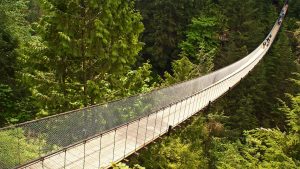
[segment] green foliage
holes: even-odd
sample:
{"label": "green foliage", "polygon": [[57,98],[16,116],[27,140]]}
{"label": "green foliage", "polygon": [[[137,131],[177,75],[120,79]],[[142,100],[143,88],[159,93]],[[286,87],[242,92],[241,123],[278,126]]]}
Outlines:
{"label": "green foliage", "polygon": [[16,48],[18,47],[18,43],[17,41],[8,30],[8,28],[4,20],[8,17],[0,10],[0,17],[4,19],[2,20],[1,18],[0,25],[0,56],[1,54],[0,63],[0,72],[1,76],[0,78],[0,82],[4,84],[13,84],[15,76],[16,66],[16,62],[18,54],[17,55]]}
{"label": "green foliage", "polygon": [[235,130],[236,130],[238,135],[244,130],[250,130],[261,126],[266,128],[277,127],[283,129],[285,125],[283,120],[285,115],[277,111],[279,104],[276,98],[283,98],[285,92],[292,92],[293,87],[290,82],[287,81],[287,78],[292,76],[292,72],[296,71],[296,65],[294,61],[296,59],[291,51],[291,47],[289,46],[289,42],[285,33],[280,33],[278,41],[275,42],[274,46],[268,55],[267,54],[262,63],[238,86],[223,99],[221,105],[221,108],[217,108],[225,111],[225,115],[231,116],[228,124]]}
{"label": "green foliage", "polygon": [[299,20],[300,16],[300,10],[299,12],[300,6],[300,2],[296,0],[290,0],[289,5],[290,10],[289,8],[289,15],[293,17],[294,17]]}
{"label": "green foliage", "polygon": [[197,77],[200,73],[198,70],[196,65],[191,62],[188,58],[184,56],[182,59],[177,60],[172,63],[172,67],[173,75],[171,75],[167,72],[166,71],[164,76],[165,78],[164,85],[169,85],[184,81]]}
{"label": "green foliage", "polygon": [[[30,93],[27,86],[23,83],[22,78],[23,59],[22,61],[23,53],[23,47],[25,43],[30,38],[29,30],[29,26],[25,19],[27,7],[26,6],[26,1],[15,1],[5,0],[0,2],[0,18],[1,16],[0,25],[0,73],[1,95],[4,95],[3,103],[0,108],[1,117],[1,121],[0,126],[6,125],[10,123],[13,123],[25,121],[31,119],[35,111],[35,107],[31,104],[32,98],[30,97]],[[31,114],[28,110],[32,111]]]}
{"label": "green foliage", "polygon": [[[220,14],[220,10],[216,6],[210,5],[210,10],[205,9],[201,12],[206,13],[192,19],[190,24],[187,29],[186,34],[186,39],[179,44],[181,51],[180,56],[181,58],[172,62],[172,76],[167,70],[164,74],[165,81],[164,84],[172,84],[188,80],[210,72],[214,69],[214,58],[218,52],[219,45],[219,32],[222,30],[220,22],[224,19],[222,14]],[[209,17],[209,13],[210,15],[218,13],[220,15],[216,16]],[[213,14],[210,12],[214,10]],[[208,13],[203,12],[205,11]]]}
{"label": "green foliage", "polygon": [[46,143],[43,139],[35,139],[31,138],[29,139],[25,137],[24,132],[22,129],[17,128],[17,129],[2,131],[0,133],[0,162],[1,168],[10,168],[28,161],[35,159],[40,156],[43,152],[39,149],[47,144]]}
{"label": "green foliage", "polygon": [[121,93],[118,95],[123,96],[129,96],[141,93],[145,93],[151,91],[151,80],[152,82],[151,71],[152,65],[151,65],[148,63],[144,63],[142,66],[137,68],[137,70],[132,70],[127,72],[126,75],[121,77],[120,80],[118,88],[122,90],[118,93]]}
{"label": "green foliage", "polygon": [[[279,108],[280,112],[285,114],[286,116],[286,121],[288,128],[289,135],[290,139],[288,143],[290,147],[287,152],[293,157],[293,158],[298,160],[298,165],[300,162],[300,119],[299,121],[300,113],[300,95],[299,89],[294,97],[292,94],[286,94],[286,96],[290,99],[286,102],[281,101],[283,105]],[[299,80],[300,76],[298,73],[296,77],[296,79],[291,79],[292,82],[294,82],[295,86],[299,88],[300,84]]]}
{"label": "green foliage", "polygon": [[178,0],[154,0],[150,1],[137,1],[137,9],[140,10],[143,17],[143,22],[145,26],[145,32],[143,33],[142,40],[145,44],[145,46],[141,54],[144,60],[150,60],[150,64],[152,64],[154,68],[155,73],[162,74],[166,71],[170,71],[172,61],[178,59],[178,55],[180,52],[178,45],[184,38],[184,33],[186,29],[192,18],[197,16],[203,8],[210,8],[211,1],[203,0],[186,1]]}
{"label": "green foliage", "polygon": [[248,168],[297,168],[297,163],[294,162],[292,158],[288,156],[287,149],[289,145],[287,145],[288,136],[280,131],[276,129],[265,129],[256,129],[248,131],[245,131],[244,136],[245,143],[236,142],[232,144],[228,143],[223,143],[217,140],[214,143],[218,148],[215,149],[216,161],[216,168],[241,168],[239,167]]}
{"label": "green foliage", "polygon": [[299,95],[295,96],[288,94],[289,99],[290,97],[291,104],[291,108],[285,104],[280,110],[286,114],[287,118],[287,123],[290,128],[291,132],[297,133],[300,134],[300,108],[300,97]]}
{"label": "green foliage", "polygon": [[96,99],[94,101],[93,103],[101,103],[105,101],[109,101],[129,96],[136,95],[136,94],[149,92],[152,88],[151,79],[152,81],[151,74],[151,70],[152,66],[148,63],[146,63],[139,67],[138,66],[137,70],[129,70],[123,75],[118,75],[110,74],[106,73],[103,79],[100,79],[96,81],[88,81],[88,94]]}
{"label": "green foliage", "polygon": [[[109,92],[116,90],[119,79],[131,70],[131,66],[135,63],[138,53],[143,48],[139,40],[139,34],[143,31],[143,27],[140,14],[133,9],[134,5],[134,1],[116,1],[112,0],[108,1],[60,1],[44,0],[42,2],[43,10],[47,12],[42,18],[38,28],[42,36],[44,43],[36,47],[38,51],[42,47],[41,53],[43,54],[39,60],[29,58],[29,62],[34,64],[35,68],[33,71],[29,71],[28,77],[33,80],[39,85],[32,86],[32,91],[34,96],[39,99],[39,106],[42,102],[42,109],[51,114],[102,102],[116,98],[114,93],[112,97]],[[128,93],[122,93],[124,96]],[[47,47],[43,49],[43,45]]]}
{"label": "green foliage", "polygon": [[128,166],[127,165],[122,163],[117,163],[119,164],[112,164],[111,168],[112,167],[114,169],[145,169],[145,168],[138,165],[134,165],[132,168]]}
{"label": "green foliage", "polygon": [[245,151],[245,156],[253,165],[253,163],[257,165],[261,168],[296,168],[296,165],[291,158],[286,155],[286,151],[285,150],[287,146],[286,144],[286,140],[289,140],[288,139],[285,134],[275,129],[255,129],[257,130],[246,131],[245,133],[246,147],[244,153]]}
{"label": "green foliage", "polygon": [[200,68],[200,72],[205,74],[209,72],[214,68],[213,61],[218,49],[219,44],[219,39],[218,32],[220,28],[218,23],[221,21],[216,18],[217,17],[198,17],[200,18],[196,18],[192,19],[192,23],[190,24],[189,29],[187,32],[187,39],[179,45],[182,51],[181,55],[186,56],[190,59],[191,59],[193,63],[197,64]]}
{"label": "green foliage", "polygon": [[0,5],[0,10],[2,14],[2,12],[7,16],[3,16],[1,13],[1,22],[5,22],[7,28],[14,37],[18,38],[18,40],[22,43],[28,40],[28,39],[30,35],[28,31],[30,27],[28,24],[27,20],[25,19],[26,15],[26,13],[28,10],[27,4],[28,0],[1,0]]}
{"label": "green foliage", "polygon": [[12,91],[10,87],[6,85],[0,84],[0,99],[1,97],[0,104],[0,111],[1,109],[0,116],[0,126],[4,126],[9,120],[6,118],[12,117],[12,113],[14,113],[14,107],[15,105],[13,101],[12,100]]}
{"label": "green foliage", "polygon": [[221,68],[234,62],[240,59],[256,48],[261,42],[269,31],[272,26],[274,21],[277,16],[277,13],[271,1],[261,1],[247,0],[243,1],[237,0],[220,0],[220,6],[226,19],[223,25],[225,27],[223,33],[225,39],[222,43],[221,49],[218,50],[222,51],[215,57],[214,64],[216,65],[215,69]]}
{"label": "green foliage", "polygon": [[211,153],[212,151],[212,156],[214,168],[222,169],[224,168],[228,169],[245,168],[250,168],[251,164],[246,161],[240,154],[240,152],[237,144],[230,144],[225,141],[221,140],[218,138],[214,138],[212,141],[213,149],[212,147]]}
{"label": "green foliage", "polygon": [[[2,7],[0,7],[0,47],[0,75],[1,73],[0,80],[0,99],[1,97],[0,104],[0,126],[4,126],[8,121],[7,118],[9,118],[15,109],[14,108],[14,102],[12,101],[13,97],[13,92],[11,86],[15,86],[15,69],[17,57],[17,54],[16,49],[18,45],[18,43],[14,37],[13,39],[12,33],[8,31],[8,27],[6,21],[8,17],[5,13]],[[3,2],[1,2],[0,5],[2,4],[3,6]]]}

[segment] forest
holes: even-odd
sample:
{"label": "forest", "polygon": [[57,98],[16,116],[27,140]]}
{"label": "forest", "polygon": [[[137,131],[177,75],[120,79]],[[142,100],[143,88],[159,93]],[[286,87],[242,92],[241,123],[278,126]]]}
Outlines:
{"label": "forest", "polygon": [[[272,27],[278,16],[285,1],[280,0],[121,0],[0,0],[0,128],[50,116],[72,110],[116,100],[151,91],[204,75],[233,63],[250,53],[261,43]],[[113,164],[113,168],[211,168],[300,168],[300,15],[300,0],[290,0],[288,12],[279,34],[271,49],[260,64],[230,92],[193,119],[186,127],[176,130],[156,143],[151,145],[137,156],[132,156],[126,164]],[[14,163],[13,154],[6,156],[0,153],[0,162]],[[9,134],[0,132],[0,147],[5,144]],[[36,148],[23,144],[34,150]],[[28,158],[35,155],[29,153]]]}

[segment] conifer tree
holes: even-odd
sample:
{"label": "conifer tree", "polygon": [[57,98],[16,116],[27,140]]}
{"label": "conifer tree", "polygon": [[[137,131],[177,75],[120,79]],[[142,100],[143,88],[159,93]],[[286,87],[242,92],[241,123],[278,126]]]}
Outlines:
{"label": "conifer tree", "polygon": [[148,1],[139,0],[137,3],[137,9],[140,10],[143,17],[143,22],[145,26],[145,30],[142,37],[142,41],[146,44],[141,54],[144,60],[150,60],[150,63],[153,65],[155,72],[161,75],[166,71],[171,71],[171,62],[174,60],[179,59],[179,55],[180,51],[178,44],[184,39],[184,35],[187,27],[190,23],[193,17],[197,17],[200,13],[201,9],[208,8],[212,1],[202,0],[195,0],[191,1],[179,0],[158,0]]}
{"label": "conifer tree", "polygon": [[[122,1],[112,0],[99,1],[95,0],[78,0],[65,1],[43,0],[43,7],[47,14],[41,19],[40,28],[43,39],[48,47],[46,54],[40,70],[42,74],[39,78],[43,78],[47,81],[42,85],[45,87],[39,87],[37,91],[44,95],[48,103],[54,104],[58,106],[58,111],[67,110],[75,106],[94,104],[95,97],[91,92],[94,85],[88,85],[98,83],[105,78],[108,74],[124,74],[135,63],[138,53],[141,49],[142,45],[139,41],[139,34],[143,31],[143,27],[140,14],[134,10],[134,1],[120,0]],[[50,84],[54,87],[50,91],[44,86]],[[52,93],[52,95],[47,96],[47,93]]]}

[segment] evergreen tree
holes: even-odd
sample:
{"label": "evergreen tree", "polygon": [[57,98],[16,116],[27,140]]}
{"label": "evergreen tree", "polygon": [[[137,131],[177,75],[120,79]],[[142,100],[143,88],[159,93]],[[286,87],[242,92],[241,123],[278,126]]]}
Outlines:
{"label": "evergreen tree", "polygon": [[22,47],[28,36],[28,32],[29,28],[25,18],[25,13],[27,9],[26,5],[26,1],[16,1],[4,0],[0,2],[0,60],[0,75],[1,73],[0,82],[0,93],[1,97],[0,110],[0,126],[6,125],[10,123],[22,122],[32,118],[32,113],[29,113],[28,110],[35,111],[34,106],[30,105],[31,101],[30,94],[27,87],[23,84],[21,80],[22,60]]}
{"label": "evergreen tree", "polygon": [[216,144],[216,149],[214,149],[216,158],[215,168],[265,168],[269,169],[274,168],[297,168],[298,164],[291,158],[287,152],[289,138],[285,134],[278,130],[274,129],[262,129],[256,129],[244,132],[245,143],[236,142],[238,143],[220,142],[219,140],[215,140],[214,144]]}
{"label": "evergreen tree", "polygon": [[296,0],[289,0],[289,14],[290,16],[295,18],[298,19],[300,18],[300,10],[299,12],[300,6],[300,2]]}
{"label": "evergreen tree", "polygon": [[141,54],[144,60],[150,60],[150,62],[153,66],[156,73],[162,75],[164,71],[171,71],[171,64],[172,60],[179,59],[179,55],[180,51],[178,45],[184,38],[184,33],[186,29],[192,18],[197,16],[203,8],[209,8],[210,1],[204,0],[195,0],[191,1],[179,0],[160,0],[146,1],[139,0],[137,3],[137,9],[140,10],[143,17],[143,22],[145,26],[145,30],[142,37],[142,41],[146,44]]}
{"label": "evergreen tree", "polygon": [[[48,14],[43,17],[40,26],[41,31],[47,48],[43,62],[39,62],[39,70],[35,71],[34,76],[42,81],[41,85],[36,87],[36,96],[41,96],[40,98],[46,102],[46,109],[58,112],[68,110],[82,105],[95,104],[95,100],[98,96],[93,94],[93,90],[94,84],[99,84],[109,74],[123,75],[135,63],[137,55],[142,46],[139,40],[139,34],[143,31],[143,27],[139,13],[134,10],[134,1],[117,1],[113,0],[101,1],[89,1],[85,0],[77,1],[61,1],[43,0],[43,8]],[[49,84],[52,88],[48,88]]]}
{"label": "evergreen tree", "polygon": [[8,30],[6,24],[6,20],[7,16],[5,14],[1,9],[0,11],[0,19],[1,17],[0,24],[0,56],[1,54],[0,63],[0,73],[1,75],[0,80],[2,84],[11,85],[14,83],[15,79],[15,72],[16,66],[17,54],[16,50],[18,46],[18,42]]}
{"label": "evergreen tree", "polygon": [[[222,45],[220,52],[215,58],[214,62],[216,66],[216,69],[226,66],[240,59],[249,53],[253,50],[260,44],[264,37],[269,31],[274,21],[275,20],[269,17],[275,12],[273,7],[270,2],[259,2],[260,6],[253,0],[240,1],[238,0],[224,0],[220,1],[221,10],[223,8],[223,14],[227,17],[227,22],[225,22],[225,26],[228,30],[223,33],[226,35],[226,41]],[[266,24],[266,19],[267,17],[268,23],[273,22],[270,24]],[[266,17],[265,13],[269,13]],[[265,9],[267,5],[269,8]]]}
{"label": "evergreen tree", "polygon": [[194,64],[198,65],[198,69],[201,74],[206,74],[213,70],[214,66],[213,62],[215,56],[218,52],[219,45],[218,32],[220,32],[220,27],[218,23],[222,20],[219,20],[215,17],[207,17],[203,16],[196,19],[193,19],[188,31],[187,32],[187,39],[180,44],[181,50],[182,48],[181,56],[185,56],[189,58]]}
{"label": "evergreen tree", "polygon": [[165,78],[163,86],[164,85],[169,86],[169,85],[188,80],[199,76],[200,74],[200,73],[197,68],[197,65],[193,64],[188,58],[184,56],[182,59],[177,60],[172,63],[172,76],[170,73],[166,72],[165,72],[164,76]]}

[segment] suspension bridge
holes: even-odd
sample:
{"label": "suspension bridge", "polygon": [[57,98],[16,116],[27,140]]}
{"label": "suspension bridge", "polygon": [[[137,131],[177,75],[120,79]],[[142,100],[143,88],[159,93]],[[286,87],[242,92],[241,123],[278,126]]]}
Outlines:
{"label": "suspension bridge", "polygon": [[[15,160],[9,164],[0,160],[0,168],[45,169],[84,169],[109,168],[112,162],[118,162],[134,153],[168,132],[171,127],[175,127],[200,111],[214,101],[226,93],[248,75],[251,70],[256,66],[267,53],[278,33],[288,8],[288,2],[286,2],[279,16],[270,32],[265,39],[252,53],[240,60],[228,66],[204,76],[165,88],[155,90],[149,93],[134,96],[102,105],[98,105],[68,112],[61,114],[0,129],[0,133],[5,132],[11,136],[7,143],[12,142],[17,142],[16,149],[5,148],[0,150],[5,156],[5,152],[12,151]],[[23,146],[23,141],[36,146],[38,148],[27,149]]]}

